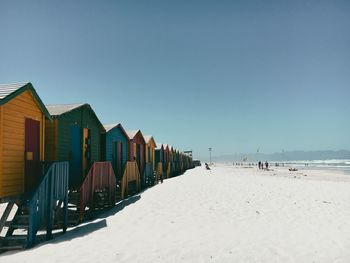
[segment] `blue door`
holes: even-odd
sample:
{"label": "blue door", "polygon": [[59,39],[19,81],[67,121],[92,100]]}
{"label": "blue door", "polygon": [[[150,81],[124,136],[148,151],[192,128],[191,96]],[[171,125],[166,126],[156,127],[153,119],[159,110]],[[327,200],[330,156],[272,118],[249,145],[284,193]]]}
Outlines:
{"label": "blue door", "polygon": [[112,164],[114,171],[115,175],[118,176],[119,176],[118,163],[118,143],[117,141],[113,141],[112,146]]}
{"label": "blue door", "polygon": [[69,183],[70,187],[76,188],[80,186],[82,173],[82,138],[81,129],[79,125],[73,125],[75,126],[71,126],[71,131],[70,152],[70,172]]}

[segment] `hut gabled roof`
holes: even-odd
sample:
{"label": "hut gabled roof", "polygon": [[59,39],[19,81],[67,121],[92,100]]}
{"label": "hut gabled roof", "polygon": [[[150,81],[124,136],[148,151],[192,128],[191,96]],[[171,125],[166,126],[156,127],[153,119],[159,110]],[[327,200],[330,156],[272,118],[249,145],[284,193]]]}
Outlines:
{"label": "hut gabled roof", "polygon": [[152,141],[154,142],[152,143],[156,146],[154,147],[157,147],[157,145],[155,141],[153,136],[149,135],[145,135],[147,136],[144,136],[145,141],[147,144],[151,142]]}
{"label": "hut gabled roof", "polygon": [[0,106],[6,103],[21,94],[26,91],[30,91],[30,92],[36,101],[38,105],[38,106],[44,114],[48,119],[51,119],[51,115],[49,114],[48,110],[41,100],[34,88],[32,84],[29,82],[26,82],[22,83],[4,84],[0,84]]}
{"label": "hut gabled roof", "polygon": [[157,143],[156,146],[156,150],[164,149],[163,146],[163,144],[161,143]]}
{"label": "hut gabled roof", "polygon": [[140,130],[128,130],[130,131],[126,131],[130,139],[133,139]]}
{"label": "hut gabled roof", "polygon": [[63,114],[66,113],[70,112],[81,107],[85,105],[84,103],[80,103],[78,104],[62,104],[50,105],[46,105],[49,111],[52,116],[58,116]]}
{"label": "hut gabled roof", "polygon": [[145,139],[141,131],[142,130],[129,130],[131,131],[126,131],[126,132],[130,139],[133,139],[139,132],[141,135],[142,139],[144,142],[144,144],[145,142],[146,144]]}
{"label": "hut gabled roof", "polygon": [[125,135],[128,140],[130,140],[130,139],[127,133],[121,124],[122,123],[119,123],[115,124],[110,124],[104,125],[104,127],[107,133],[113,129],[119,127],[122,131],[124,135]]}
{"label": "hut gabled roof", "polygon": [[105,130],[103,125],[92,108],[88,103],[79,103],[77,104],[64,104],[46,105],[46,106],[49,112],[53,118],[56,118],[68,113],[69,113],[75,110],[85,107],[92,112],[93,115],[100,125],[103,130]]}

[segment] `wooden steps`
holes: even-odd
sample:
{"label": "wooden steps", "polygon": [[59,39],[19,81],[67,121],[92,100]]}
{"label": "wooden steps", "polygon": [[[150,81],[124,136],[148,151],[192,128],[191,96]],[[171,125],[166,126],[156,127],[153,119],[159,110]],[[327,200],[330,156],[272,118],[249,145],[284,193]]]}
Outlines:
{"label": "wooden steps", "polygon": [[[27,246],[28,235],[29,223],[29,208],[25,205],[19,205],[18,209],[12,221],[8,221],[9,225],[6,235],[2,240],[0,248],[0,252],[3,252],[13,250],[18,250],[25,249]],[[15,230],[21,230],[21,234],[17,234]]]}
{"label": "wooden steps", "polygon": [[13,236],[6,237],[7,242],[8,241],[21,240],[26,240],[27,238],[27,236],[23,235],[11,235]]}
{"label": "wooden steps", "polygon": [[0,248],[0,252],[4,252],[14,250],[22,250],[26,248],[24,245],[20,244],[13,244],[15,245],[11,245],[1,246]]}
{"label": "wooden steps", "polygon": [[[12,197],[8,200],[8,204],[0,220],[0,231],[7,225],[6,237],[0,238],[0,251],[2,252],[16,249],[22,249],[32,247],[38,241],[49,240],[53,238],[52,231],[56,221],[61,220],[63,233],[66,231],[66,220],[65,216],[67,212],[68,189],[69,175],[69,162],[40,162],[40,173],[38,170],[38,175],[41,179],[40,182],[33,191],[29,191],[21,196]],[[16,203],[17,210],[12,220],[8,220],[10,215]],[[37,232],[42,229],[41,233]]]}

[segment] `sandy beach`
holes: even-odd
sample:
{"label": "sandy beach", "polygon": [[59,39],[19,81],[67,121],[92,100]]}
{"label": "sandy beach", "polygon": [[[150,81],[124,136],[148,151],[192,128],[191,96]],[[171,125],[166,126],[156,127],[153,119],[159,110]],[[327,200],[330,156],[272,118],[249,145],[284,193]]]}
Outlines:
{"label": "sandy beach", "polygon": [[203,166],[188,171],[182,176],[166,180],[160,184],[119,204],[113,209],[103,214],[97,219],[69,230],[67,234],[29,250],[21,252],[10,252],[0,256],[0,262],[147,262],[322,262],[350,262],[350,176],[340,172],[307,170],[290,172],[285,168],[272,167],[273,171],[261,171],[256,168],[246,168],[218,164],[209,171],[205,170]]}

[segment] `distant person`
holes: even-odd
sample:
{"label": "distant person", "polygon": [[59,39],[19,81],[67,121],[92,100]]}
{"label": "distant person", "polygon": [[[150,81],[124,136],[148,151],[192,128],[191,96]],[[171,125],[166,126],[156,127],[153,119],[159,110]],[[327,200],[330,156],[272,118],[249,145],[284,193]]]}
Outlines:
{"label": "distant person", "polygon": [[261,169],[261,161],[259,161],[258,164],[259,169]]}
{"label": "distant person", "polygon": [[265,163],[266,170],[268,170],[268,167],[269,165],[267,161]]}

